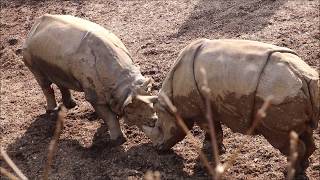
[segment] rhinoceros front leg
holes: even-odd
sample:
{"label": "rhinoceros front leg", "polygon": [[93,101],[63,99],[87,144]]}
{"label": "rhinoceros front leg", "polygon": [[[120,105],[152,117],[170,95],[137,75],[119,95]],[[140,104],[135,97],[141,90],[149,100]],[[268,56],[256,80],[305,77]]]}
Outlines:
{"label": "rhinoceros front leg", "polygon": [[[224,154],[226,151],[226,149],[224,145],[223,144],[223,132],[221,124],[219,121],[217,123],[215,120],[214,125],[214,126],[216,134],[216,138],[219,151],[219,154]],[[211,136],[209,130],[208,123],[201,123],[199,124],[202,129],[206,131],[205,138],[205,147],[206,149],[210,148],[210,149],[212,148],[211,143]]]}
{"label": "rhinoceros front leg", "polygon": [[111,142],[112,145],[119,145],[123,144],[126,140],[126,139],[123,135],[122,131],[121,130],[119,121],[116,117],[116,114],[113,113],[108,106],[104,105],[94,104],[93,106],[95,110],[98,114],[104,121],[106,123],[107,123],[109,129]]}
{"label": "rhinoceros front leg", "polygon": [[61,91],[63,104],[64,104],[66,108],[70,109],[76,106],[76,103],[74,99],[73,99],[69,89],[66,88],[62,86],[58,86],[60,90]]}

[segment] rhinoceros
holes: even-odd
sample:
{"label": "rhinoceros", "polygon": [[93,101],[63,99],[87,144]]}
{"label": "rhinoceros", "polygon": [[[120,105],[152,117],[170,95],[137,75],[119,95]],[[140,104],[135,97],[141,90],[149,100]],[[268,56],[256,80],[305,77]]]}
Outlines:
{"label": "rhinoceros", "polygon": [[[318,73],[297,56],[295,52],[290,49],[256,41],[226,39],[216,40],[201,39],[193,42],[182,50],[178,58],[165,79],[160,92],[166,94],[176,107],[178,112],[190,129],[194,123],[198,123],[200,127],[206,129],[205,105],[204,98],[209,98],[211,103],[218,144],[222,145],[223,132],[221,126],[221,122],[236,132],[245,133],[252,124],[254,116],[267,97],[273,96],[272,104],[267,112],[267,116],[255,130],[255,134],[263,135],[271,145],[280,150],[283,154],[288,155],[289,151],[289,131],[296,131],[299,135],[298,150],[299,156],[295,166],[297,175],[304,175],[305,170],[308,166],[308,157],[316,150],[311,131],[316,128],[319,120],[319,77]],[[155,109],[158,119],[154,127],[142,126],[145,133],[159,150],[167,150],[184,138],[185,134],[177,124],[171,111],[160,96],[144,99],[150,103],[155,103]],[[208,96],[204,97],[204,92],[201,90],[204,84],[204,78],[201,74],[201,68],[207,72],[208,86],[211,90]]]}
{"label": "rhinoceros", "polygon": [[148,89],[150,86],[150,78],[143,77],[138,67],[133,64],[132,59],[126,47],[116,35],[97,24],[86,20],[68,15],[51,15],[47,14],[38,19],[28,35],[23,47],[23,60],[26,65],[34,75],[44,94],[47,102],[47,111],[51,111],[57,106],[53,90],[51,86],[52,83],[56,84],[61,91],[63,104],[68,108],[74,108],[76,104],[71,95],[69,89],[77,91],[84,92],[85,98],[93,107],[98,114],[107,124],[109,128],[111,142],[118,144],[124,143],[125,139],[121,130],[118,118],[123,116],[129,120],[131,119],[152,117],[152,113],[148,114],[147,109],[151,107],[135,97],[149,94]]}

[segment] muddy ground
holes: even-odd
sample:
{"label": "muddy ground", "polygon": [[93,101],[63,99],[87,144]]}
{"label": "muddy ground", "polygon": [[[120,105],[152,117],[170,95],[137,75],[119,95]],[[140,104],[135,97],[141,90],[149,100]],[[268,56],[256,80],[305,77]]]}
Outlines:
{"label": "muddy ground", "polygon": [[[31,179],[40,179],[46,159],[47,147],[52,136],[55,124],[53,117],[45,114],[45,99],[33,76],[22,62],[21,50],[23,41],[36,18],[46,13],[57,14],[69,14],[81,17],[95,22],[111,30],[121,38],[132,54],[135,64],[140,65],[143,74],[155,80],[154,93],[158,91],[165,76],[181,49],[193,40],[201,37],[210,38],[232,38],[257,40],[291,48],[295,50],[310,65],[319,70],[319,42],[320,38],[319,29],[319,1],[305,0],[173,0],[166,1],[160,0],[72,0],[68,1],[58,0],[1,0],[0,28],[1,34],[0,48],[1,70],[1,105],[0,128],[0,146],[6,149],[9,154],[25,174]],[[122,122],[122,128],[127,137],[128,141],[118,148],[108,147],[108,134],[107,129],[97,117],[89,103],[85,102],[82,93],[74,92],[78,106],[67,113],[66,122],[52,168],[50,179],[141,179],[147,170],[159,171],[164,179],[209,179],[208,175],[199,160],[196,146],[202,146],[202,142],[194,146],[188,137],[173,148],[172,153],[160,155],[153,149],[149,139],[135,127],[130,127]],[[225,162],[239,145],[245,143],[244,147],[234,165],[225,175],[225,179],[284,179],[283,171],[286,167],[286,159],[262,137],[251,137],[233,133],[225,127],[225,142],[228,151],[220,158]],[[317,149],[311,158],[311,162],[307,174],[314,180],[320,178],[320,129],[314,130]],[[194,135],[203,141],[203,133],[197,127],[192,130]],[[59,100],[61,95],[57,92]]]}

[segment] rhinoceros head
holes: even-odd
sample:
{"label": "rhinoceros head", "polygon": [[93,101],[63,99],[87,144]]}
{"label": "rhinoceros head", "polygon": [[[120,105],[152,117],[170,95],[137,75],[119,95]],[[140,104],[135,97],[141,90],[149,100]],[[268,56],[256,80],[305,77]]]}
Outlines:
{"label": "rhinoceros head", "polygon": [[156,103],[155,105],[155,109],[157,114],[158,119],[157,120],[154,127],[147,126],[143,125],[142,129],[146,135],[150,138],[154,146],[160,151],[164,151],[168,150],[174,145],[185,137],[185,133],[182,130],[177,124],[174,116],[163,107],[160,103]]}
{"label": "rhinoceros head", "polygon": [[151,96],[150,93],[150,79],[147,79],[142,85],[136,86],[132,93],[129,94],[124,103],[122,107],[125,120],[128,125],[137,125],[140,129],[142,125],[143,124],[153,122],[153,125],[156,117],[155,111],[153,107],[153,101],[158,98],[155,96]]}

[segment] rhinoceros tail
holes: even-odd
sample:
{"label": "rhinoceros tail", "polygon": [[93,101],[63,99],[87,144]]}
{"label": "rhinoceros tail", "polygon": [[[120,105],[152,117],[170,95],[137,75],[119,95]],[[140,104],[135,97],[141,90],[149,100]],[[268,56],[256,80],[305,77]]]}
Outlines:
{"label": "rhinoceros tail", "polygon": [[312,106],[311,124],[311,128],[316,129],[318,126],[319,121],[320,117],[320,82],[319,78],[315,80],[310,80],[308,83],[308,87],[309,91],[310,99]]}

